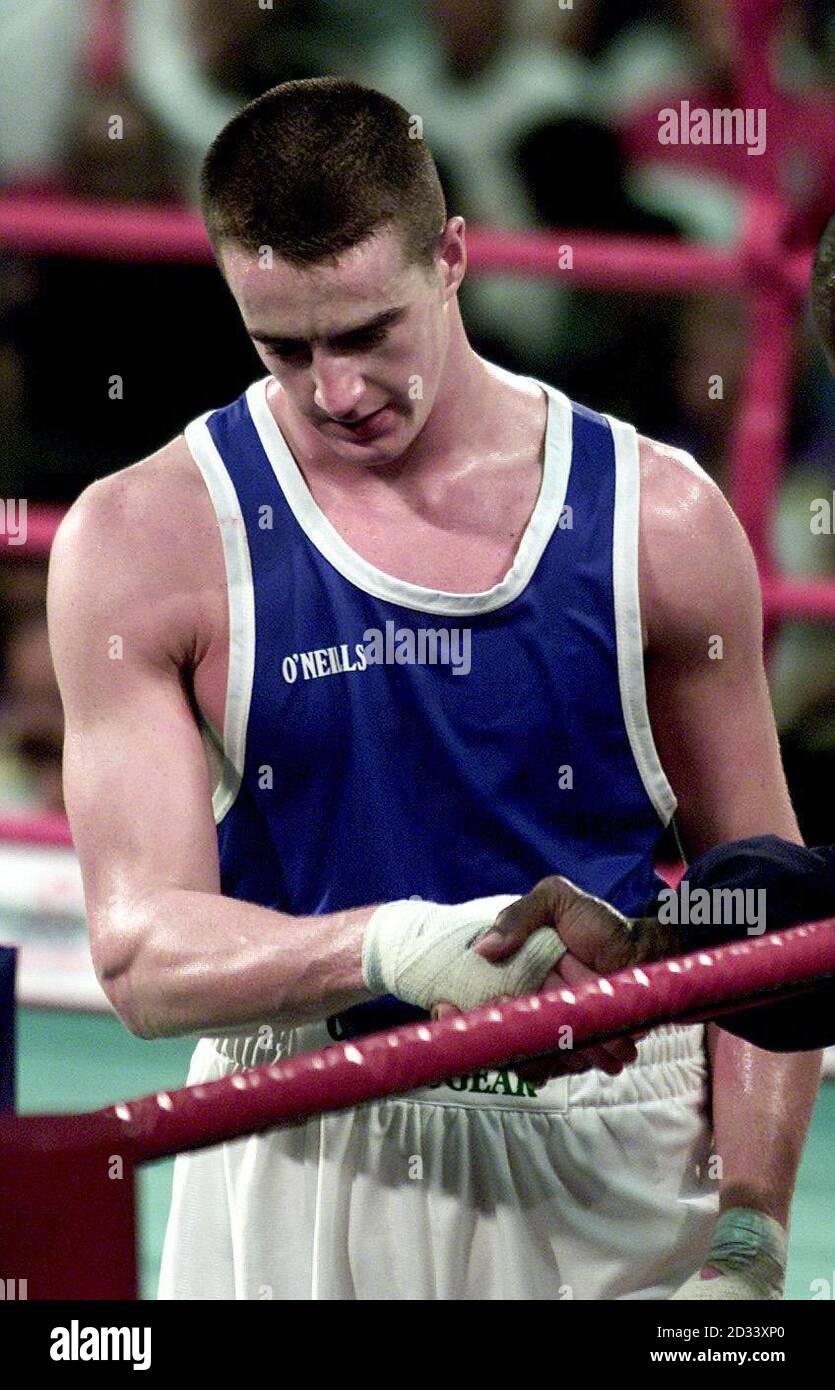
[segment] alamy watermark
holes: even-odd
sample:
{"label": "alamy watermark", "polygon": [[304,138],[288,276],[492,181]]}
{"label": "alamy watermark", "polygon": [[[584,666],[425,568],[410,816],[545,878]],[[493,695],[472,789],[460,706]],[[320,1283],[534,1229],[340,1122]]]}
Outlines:
{"label": "alamy watermark", "polygon": [[832,494],[831,503],[828,498],[822,497],[811,500],[809,504],[810,510],[810,529],[813,535],[835,535],[835,489]]}
{"label": "alamy watermark", "polygon": [[454,675],[467,675],[471,669],[471,628],[398,628],[392,620],[387,620],[383,630],[376,628],[365,629],[362,642],[341,644],[288,654],[281,662],[281,673],[286,683],[364,671],[375,665],[444,665],[450,667]]}
{"label": "alamy watermark", "polygon": [[748,155],[762,155],[766,147],[766,108],[711,108],[691,107],[690,102],[683,99],[678,108],[666,107],[658,112],[658,142],[663,145],[736,145],[745,147]]}
{"label": "alamy watermark", "polygon": [[27,522],[27,499],[0,499],[0,536],[6,536],[9,545],[25,545],[28,537]]}
{"label": "alamy watermark", "polygon": [[145,1370],[151,1366],[151,1327],[125,1326],[100,1327],[82,1324],[80,1320],[74,1318],[69,1324],[53,1327],[51,1336],[50,1358],[54,1361],[124,1361],[132,1363],[134,1370]]}
{"label": "alamy watermark", "polygon": [[745,927],[747,935],[762,935],[766,926],[766,889],[698,888],[691,890],[688,879],[683,878],[677,888],[664,888],[658,895],[658,919],[661,923],[673,925],[703,925]]}

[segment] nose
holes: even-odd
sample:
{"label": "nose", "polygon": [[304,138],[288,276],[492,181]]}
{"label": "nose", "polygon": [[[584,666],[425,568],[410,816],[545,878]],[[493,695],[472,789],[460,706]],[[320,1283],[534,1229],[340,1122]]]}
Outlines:
{"label": "nose", "polygon": [[364,381],[349,358],[319,358],[314,354],[312,369],[315,386],[314,402],[317,407],[333,418],[349,417],[354,413],[364,392]]}

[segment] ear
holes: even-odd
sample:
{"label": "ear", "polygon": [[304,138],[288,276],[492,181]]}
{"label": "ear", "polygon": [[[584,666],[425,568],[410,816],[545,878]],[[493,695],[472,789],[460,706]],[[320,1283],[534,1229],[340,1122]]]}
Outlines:
{"label": "ear", "polygon": [[467,260],[465,233],[465,220],[461,215],[448,220],[441,237],[439,257],[439,263],[443,278],[444,299],[448,300],[457,292],[466,272]]}

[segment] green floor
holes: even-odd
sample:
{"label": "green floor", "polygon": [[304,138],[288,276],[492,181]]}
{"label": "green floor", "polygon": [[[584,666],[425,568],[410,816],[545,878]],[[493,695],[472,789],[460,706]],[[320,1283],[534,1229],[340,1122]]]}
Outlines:
{"label": "green floor", "polygon": [[[182,1085],[193,1046],[190,1041],[172,1040],[147,1043],[132,1036],[113,1017],[24,1009],[18,1015],[18,1107],[19,1113],[89,1109],[154,1090]],[[829,1280],[829,1297],[835,1294],[835,1082],[823,1083],[805,1150],[794,1201],[787,1298],[808,1300],[813,1279]],[[144,1167],[140,1173],[141,1272],[143,1297],[153,1298],[170,1191],[171,1161],[165,1161]]]}

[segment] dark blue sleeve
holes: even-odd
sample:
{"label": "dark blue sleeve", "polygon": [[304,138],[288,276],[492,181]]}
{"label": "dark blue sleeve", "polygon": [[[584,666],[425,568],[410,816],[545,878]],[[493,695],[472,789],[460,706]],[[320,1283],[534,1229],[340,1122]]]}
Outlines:
{"label": "dark blue sleeve", "polygon": [[[765,889],[765,929],[770,932],[835,915],[835,846],[807,848],[772,835],[762,835],[714,847],[690,865],[685,874],[691,888]],[[829,978],[816,989],[794,999],[719,1018],[720,1027],[763,1048],[779,1052],[812,1049],[835,1044],[835,979]],[[745,925],[681,925],[681,952],[722,945],[746,935]]]}

